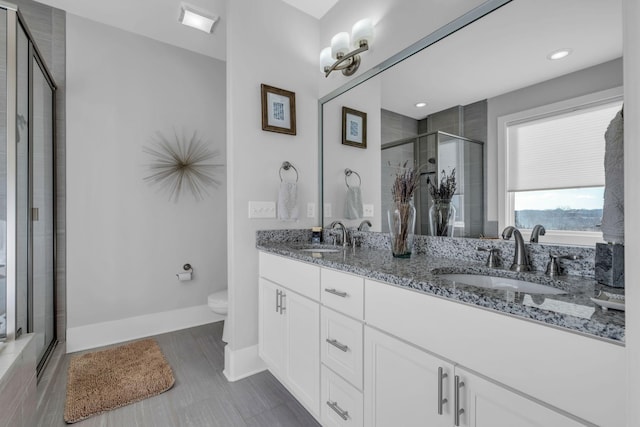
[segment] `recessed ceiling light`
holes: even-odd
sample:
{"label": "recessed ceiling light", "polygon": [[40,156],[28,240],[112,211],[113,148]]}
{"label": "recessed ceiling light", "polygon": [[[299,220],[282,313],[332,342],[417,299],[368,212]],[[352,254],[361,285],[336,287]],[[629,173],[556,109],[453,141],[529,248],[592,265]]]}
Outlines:
{"label": "recessed ceiling light", "polygon": [[428,104],[425,102],[419,102],[415,104],[415,107],[420,108],[422,108],[426,106]]}
{"label": "recessed ceiling light", "polygon": [[178,21],[183,24],[207,33],[212,33],[214,24],[218,20],[218,16],[204,12],[190,5],[181,2],[181,12]]}
{"label": "recessed ceiling light", "polygon": [[547,58],[551,60],[555,60],[562,59],[568,56],[572,51],[572,49],[564,48],[565,49],[560,49],[550,53],[547,57]]}

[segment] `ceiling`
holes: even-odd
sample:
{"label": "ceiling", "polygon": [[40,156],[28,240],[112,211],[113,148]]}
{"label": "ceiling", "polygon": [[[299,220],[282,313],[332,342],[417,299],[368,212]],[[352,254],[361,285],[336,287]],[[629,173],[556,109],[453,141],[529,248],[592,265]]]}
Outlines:
{"label": "ceiling", "polygon": [[186,0],[186,3],[220,17],[216,23],[212,34],[208,34],[198,30],[179,24],[178,20],[181,0],[113,0],[107,1],[89,0],[37,0],[40,2],[64,10],[69,13],[131,32],[208,56],[222,60],[226,60],[226,0]]}
{"label": "ceiling", "polygon": [[283,1],[317,19],[322,18],[339,0],[283,0]]}
{"label": "ceiling", "polygon": [[[212,35],[179,24],[177,20],[179,15],[181,0],[112,0],[108,1],[66,0],[39,0],[41,3],[64,10],[71,14],[79,16],[144,36],[221,60],[226,60],[226,0],[185,0],[189,4],[220,17],[216,23]],[[339,0],[281,0],[319,20]]]}
{"label": "ceiling", "polygon": [[[533,1],[514,1],[395,66],[381,75],[383,108],[416,119],[421,119],[432,113],[458,105],[463,105],[509,92],[614,59],[622,56],[622,13],[621,0],[537,0]],[[546,58],[548,54],[560,48],[571,48],[574,52],[563,60],[551,61]],[[415,104],[421,101],[429,103],[425,108],[416,108]]]}

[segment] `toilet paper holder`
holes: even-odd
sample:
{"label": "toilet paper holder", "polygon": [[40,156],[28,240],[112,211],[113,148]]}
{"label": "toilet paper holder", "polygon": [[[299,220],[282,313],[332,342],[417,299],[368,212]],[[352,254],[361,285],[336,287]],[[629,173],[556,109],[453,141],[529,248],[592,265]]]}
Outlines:
{"label": "toilet paper holder", "polygon": [[192,278],[193,269],[191,265],[188,263],[184,263],[183,268],[184,272],[178,273],[176,275],[179,281],[190,281]]}

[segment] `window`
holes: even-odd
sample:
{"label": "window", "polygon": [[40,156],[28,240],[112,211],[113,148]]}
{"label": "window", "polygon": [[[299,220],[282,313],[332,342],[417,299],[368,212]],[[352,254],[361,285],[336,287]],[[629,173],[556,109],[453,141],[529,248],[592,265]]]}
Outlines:
{"label": "window", "polygon": [[526,232],[536,224],[542,224],[547,232],[543,241],[551,243],[591,244],[602,240],[600,229],[604,189],[604,160],[605,144],[604,135],[609,124],[622,106],[621,89],[615,89],[500,118],[499,125],[502,132],[499,148],[504,154],[503,180],[500,185],[504,200],[503,213],[500,219],[502,227],[512,224]]}

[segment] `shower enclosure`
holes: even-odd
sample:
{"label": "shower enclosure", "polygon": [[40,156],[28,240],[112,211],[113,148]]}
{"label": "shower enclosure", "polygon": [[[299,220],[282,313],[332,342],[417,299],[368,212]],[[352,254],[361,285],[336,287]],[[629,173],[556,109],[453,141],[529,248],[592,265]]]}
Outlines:
{"label": "shower enclosure", "polygon": [[54,290],[55,209],[54,186],[54,100],[56,87],[20,13],[12,6],[0,3],[0,262],[1,266],[0,279],[0,333],[4,339],[18,338],[25,333],[33,333],[39,360],[38,373],[42,370],[48,355],[56,343],[55,331]]}
{"label": "shower enclosure", "polygon": [[[392,206],[391,189],[398,165],[406,164],[419,166],[421,175],[419,187],[414,196],[414,201],[417,213],[415,234],[429,235],[429,208],[432,204],[432,198],[428,190],[429,181],[438,186],[443,169],[447,175],[455,168],[457,188],[452,200],[456,210],[454,229],[454,237],[477,237],[482,234],[484,227],[484,162],[483,157],[484,145],[483,141],[478,141],[440,131],[436,131],[388,143],[382,145],[381,165],[382,169],[382,212],[386,212]],[[382,219],[382,232],[389,232],[386,217]]]}

